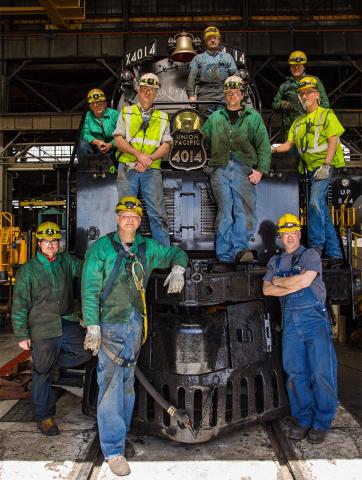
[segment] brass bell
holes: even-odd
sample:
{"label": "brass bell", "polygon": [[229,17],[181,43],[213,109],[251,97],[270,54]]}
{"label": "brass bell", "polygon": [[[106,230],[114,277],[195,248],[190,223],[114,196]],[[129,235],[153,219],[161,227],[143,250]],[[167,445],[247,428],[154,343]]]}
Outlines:
{"label": "brass bell", "polygon": [[176,44],[175,49],[171,55],[172,60],[179,62],[190,62],[195,55],[198,53],[194,50],[192,42],[194,37],[188,33],[183,31],[175,36]]}

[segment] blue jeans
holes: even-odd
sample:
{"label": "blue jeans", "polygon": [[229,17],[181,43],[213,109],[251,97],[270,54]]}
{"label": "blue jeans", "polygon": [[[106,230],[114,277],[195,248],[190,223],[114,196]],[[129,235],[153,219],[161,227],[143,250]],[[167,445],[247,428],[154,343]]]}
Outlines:
{"label": "blue jeans", "polygon": [[[314,172],[308,171],[309,185],[309,201],[308,224],[309,247],[317,247],[322,250],[325,247],[326,256],[331,257],[342,258],[342,252],[331,217],[327,201],[328,188],[329,184],[329,178],[324,180],[314,181],[313,176]],[[332,167],[330,170],[330,176],[332,175]]]}
{"label": "blue jeans", "polygon": [[35,411],[35,420],[39,421],[51,416],[55,416],[55,397],[51,386],[52,384],[53,369],[56,367],[61,368],[69,368],[78,366],[89,360],[92,356],[91,352],[84,350],[84,346],[85,330],[77,323],[64,320],[62,322],[63,332],[62,336],[49,338],[40,340],[32,340],[32,359],[33,363],[32,376],[32,400]]}
{"label": "blue jeans", "polygon": [[283,312],[284,316],[284,325],[282,341],[283,357],[283,366],[287,376],[287,388],[292,414],[301,426],[312,427],[324,431],[328,429],[336,413],[337,401],[337,377],[336,356],[331,337],[331,329],[325,307],[315,302],[313,306],[308,304],[303,307],[299,305],[295,308],[285,308]]}
{"label": "blue jeans", "polygon": [[[99,389],[97,411],[97,416],[101,448],[106,460],[118,455],[124,455],[126,437],[129,430],[133,411],[135,397],[134,388],[134,374],[135,366],[125,367],[116,365],[104,352],[101,347],[99,354],[97,372],[97,378]],[[140,313],[133,309],[128,323],[101,324],[101,331],[102,341],[114,354],[123,359],[128,363],[136,363],[141,345],[141,338],[143,326],[143,320]]]}
{"label": "blue jeans", "polygon": [[[86,141],[82,140],[81,139],[78,145],[77,152],[77,154],[78,160],[85,156],[98,156],[102,155],[101,153],[96,146]],[[114,146],[107,154],[111,159],[112,161],[115,160],[115,154],[117,150]]]}
{"label": "blue jeans", "polygon": [[153,238],[162,244],[168,246],[170,245],[170,239],[166,208],[164,199],[163,188],[162,175],[160,170],[151,168],[142,173],[140,173],[133,169],[128,170],[124,163],[120,163],[118,168],[117,187],[118,194],[120,199],[125,196],[133,196],[137,197],[140,190],[145,204]]}
{"label": "blue jeans", "polygon": [[256,227],[256,192],[255,187],[250,181],[248,177],[252,171],[251,167],[244,165],[231,157],[227,165],[223,167],[209,167],[208,172],[210,177],[210,181],[217,206],[216,227],[216,254],[219,261],[226,262],[234,262],[235,256],[239,251],[247,249]]}

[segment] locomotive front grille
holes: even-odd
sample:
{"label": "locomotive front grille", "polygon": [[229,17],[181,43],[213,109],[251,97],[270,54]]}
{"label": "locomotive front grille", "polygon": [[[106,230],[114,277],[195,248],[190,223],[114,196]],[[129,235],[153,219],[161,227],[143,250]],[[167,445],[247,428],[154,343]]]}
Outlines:
{"label": "locomotive front grille", "polygon": [[136,386],[136,390],[138,399],[133,418],[135,429],[139,425],[142,430],[155,434],[160,434],[176,441],[188,443],[198,443],[208,441],[220,433],[229,430],[234,426],[254,422],[263,419],[270,419],[279,417],[281,412],[286,413],[288,404],[283,384],[283,371],[279,368],[268,369],[263,366],[253,366],[243,369],[215,372],[206,381],[200,377],[196,380],[187,376],[177,375],[173,377],[173,382],[169,375],[165,384],[162,373],[154,371],[147,372],[147,377],[153,377],[156,381],[152,382],[156,389],[161,392],[168,401],[179,409],[186,411],[191,421],[192,430],[183,428],[174,417],[170,417],[147,393],[138,382]]}

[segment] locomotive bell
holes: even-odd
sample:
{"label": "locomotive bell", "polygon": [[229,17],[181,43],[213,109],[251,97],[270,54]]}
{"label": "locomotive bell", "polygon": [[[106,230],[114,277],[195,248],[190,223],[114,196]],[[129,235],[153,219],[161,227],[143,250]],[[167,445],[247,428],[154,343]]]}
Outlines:
{"label": "locomotive bell", "polygon": [[171,55],[172,60],[179,62],[190,62],[197,53],[193,48],[192,39],[193,39],[192,35],[186,32],[179,33],[175,37],[176,41],[176,45],[175,49]]}

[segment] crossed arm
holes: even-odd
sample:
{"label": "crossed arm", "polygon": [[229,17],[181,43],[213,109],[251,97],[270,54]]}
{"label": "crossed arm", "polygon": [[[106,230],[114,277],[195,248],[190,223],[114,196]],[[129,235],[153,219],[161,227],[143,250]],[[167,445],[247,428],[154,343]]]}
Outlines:
{"label": "crossed arm", "polygon": [[286,278],[274,276],[271,282],[265,280],[263,283],[263,294],[267,296],[275,296],[279,297],[287,295],[308,287],[311,285],[317,274],[318,273],[314,271],[309,270]]}

